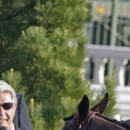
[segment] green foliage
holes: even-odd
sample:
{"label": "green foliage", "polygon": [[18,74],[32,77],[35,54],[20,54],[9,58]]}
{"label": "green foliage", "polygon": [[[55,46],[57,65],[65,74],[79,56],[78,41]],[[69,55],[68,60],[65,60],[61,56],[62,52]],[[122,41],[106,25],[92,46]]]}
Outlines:
{"label": "green foliage", "polygon": [[30,100],[29,108],[30,112],[29,110],[30,114],[30,118],[33,126],[32,125],[33,129],[34,130],[41,130],[45,124],[45,122],[43,118],[42,117],[42,104],[38,103],[35,103],[34,99],[32,97]]}
{"label": "green foliage", "polygon": [[29,110],[30,115],[32,124],[34,130],[42,130],[47,128],[49,130],[55,130],[60,129],[63,124],[63,118],[67,115],[72,114],[76,109],[77,105],[81,99],[84,94],[86,94],[92,98],[94,94],[94,91],[91,91],[89,84],[86,88],[86,82],[81,78],[81,74],[80,70],[83,63],[86,51],[85,47],[86,39],[85,29],[85,25],[87,21],[90,17],[88,13],[89,11],[86,0],[21,0],[17,0],[9,1],[1,0],[0,5],[0,72],[0,77],[4,79],[14,87],[16,91],[24,94]]}
{"label": "green foliage", "polygon": [[96,93],[96,97],[94,98],[97,100],[92,100],[91,102],[91,106],[93,106],[97,103],[102,100],[106,92],[108,92],[109,97],[108,102],[108,103],[104,112],[103,113],[104,115],[110,118],[113,118],[116,113],[117,115],[117,109],[115,108],[116,102],[116,89],[115,85],[116,87],[115,76],[116,73],[114,71],[111,78],[107,77],[105,77],[105,85],[103,86],[102,87],[101,91],[99,91]]}
{"label": "green foliage", "polygon": [[105,79],[105,83],[106,87],[103,91],[103,92],[107,91],[109,94],[109,100],[106,110],[105,109],[104,114],[108,117],[113,118],[115,114],[117,114],[118,111],[117,110],[115,107],[116,103],[116,83],[115,78],[116,74],[114,71],[111,78],[107,77]]}
{"label": "green foliage", "polygon": [[13,71],[15,70],[11,68],[12,69],[5,71],[7,72],[2,73],[2,79],[8,83],[12,86],[13,86],[13,87],[17,93],[18,92],[22,93],[25,91],[21,89],[23,87],[21,85],[22,77],[21,73],[17,71]]}
{"label": "green foliage", "polygon": [[[48,130],[60,129],[63,124],[63,119],[66,115],[75,110],[77,103],[86,92],[87,90],[89,93],[89,88],[85,87],[85,83],[82,79],[80,73],[80,69],[83,62],[86,51],[85,48],[86,39],[85,28],[85,24],[88,17],[88,9],[87,5],[86,0],[62,0],[64,1],[58,0],[20,0],[6,1],[2,0],[0,4],[0,58],[1,66],[0,73],[3,78],[10,83],[14,87],[16,91],[22,90],[24,94],[30,113],[31,120],[33,125],[34,129],[44,129],[48,128]],[[35,103],[34,106],[35,112],[31,110],[30,105],[30,99],[34,99]],[[14,76],[12,80],[10,68],[14,68],[16,76]],[[35,115],[38,111],[40,115]],[[16,79],[21,76],[21,79]],[[69,106],[72,106],[71,110]],[[73,107],[71,104],[73,103]],[[39,122],[35,121],[38,120]],[[45,123],[38,123],[43,122]]]}

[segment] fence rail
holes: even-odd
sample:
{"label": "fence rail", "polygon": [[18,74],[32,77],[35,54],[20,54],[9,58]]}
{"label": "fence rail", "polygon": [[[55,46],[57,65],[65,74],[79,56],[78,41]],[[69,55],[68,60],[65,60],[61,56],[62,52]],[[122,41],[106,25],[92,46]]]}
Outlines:
{"label": "fence rail", "polygon": [[[91,88],[97,90],[95,91],[100,91],[104,85],[104,81],[105,75],[104,73],[106,68],[105,69],[105,65],[107,62],[106,58],[107,59],[113,59],[115,67],[116,73],[117,73],[116,78],[117,81],[116,94],[117,103],[116,108],[119,110],[116,116],[114,117],[118,117],[117,119],[121,120],[125,120],[130,119],[130,86],[126,86],[125,83],[125,67],[127,63],[128,60],[130,60],[130,47],[119,47],[115,46],[99,45],[87,45],[87,52],[85,60],[86,59],[90,59],[85,62],[89,62],[91,58],[92,62],[93,60],[94,67],[92,68],[86,68],[89,69],[93,69],[93,73],[94,77],[93,76]],[[85,70],[84,71],[85,73]]]}
{"label": "fence rail", "polygon": [[[126,120],[130,119],[130,86],[128,86],[124,88],[124,86],[116,86],[116,99],[117,103],[115,107],[117,110],[117,114],[116,112],[115,118],[118,120]],[[92,84],[91,87],[91,89],[93,89],[97,91],[100,91],[102,89],[102,85],[96,84]]]}
{"label": "fence rail", "polygon": [[113,59],[114,64],[113,65],[114,70],[116,70],[116,77],[117,85],[121,86],[125,86],[125,75],[126,77],[125,70],[126,66],[128,62],[129,59],[130,61],[130,47],[123,47],[115,46],[99,45],[87,45],[87,57],[93,61],[94,65],[94,67],[89,69],[93,69],[94,70],[93,73],[93,83],[96,84],[104,84],[105,71],[106,67],[105,69],[105,64],[107,63],[108,59]]}

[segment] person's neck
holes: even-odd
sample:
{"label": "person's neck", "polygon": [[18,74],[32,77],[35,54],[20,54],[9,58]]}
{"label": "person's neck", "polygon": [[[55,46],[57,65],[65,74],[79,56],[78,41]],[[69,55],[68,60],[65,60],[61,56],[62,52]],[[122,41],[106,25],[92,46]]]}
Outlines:
{"label": "person's neck", "polygon": [[16,130],[14,129],[14,125],[15,124],[11,123],[7,130]]}

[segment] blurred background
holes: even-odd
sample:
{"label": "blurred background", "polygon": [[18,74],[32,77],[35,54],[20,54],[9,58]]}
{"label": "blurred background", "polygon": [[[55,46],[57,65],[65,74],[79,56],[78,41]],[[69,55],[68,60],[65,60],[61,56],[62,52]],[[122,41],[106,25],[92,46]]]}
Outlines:
{"label": "blurred background", "polygon": [[87,2],[90,4],[91,10],[91,19],[89,23],[87,25],[87,31],[88,41],[87,39],[88,54],[86,57],[86,64],[91,68],[86,70],[86,77],[93,81],[94,85],[93,86],[97,88],[96,84],[104,84],[104,77],[106,76],[111,77],[113,71],[116,71],[116,81],[117,89],[116,87],[117,97],[117,106],[120,110],[118,117],[121,119],[129,119],[130,117],[129,113],[130,107],[129,102],[130,104],[130,89],[129,85],[130,81],[130,47],[129,49],[130,43],[130,28],[129,30],[130,24],[130,16],[129,12],[130,2],[129,0],[92,0]]}

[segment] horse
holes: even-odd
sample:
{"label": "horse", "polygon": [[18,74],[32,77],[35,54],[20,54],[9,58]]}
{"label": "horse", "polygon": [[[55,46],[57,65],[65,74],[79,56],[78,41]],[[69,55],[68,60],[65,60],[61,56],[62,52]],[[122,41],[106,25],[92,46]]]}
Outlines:
{"label": "horse", "polygon": [[70,116],[64,118],[64,122],[65,122],[63,127],[62,130],[130,130],[130,126],[127,122],[123,121],[118,121],[115,119],[111,119],[107,117],[106,117],[102,114],[106,107],[108,103],[108,93],[106,93],[103,99],[97,104],[89,110],[89,100],[87,96],[85,94],[83,97],[81,101],[78,105],[76,112]]}

